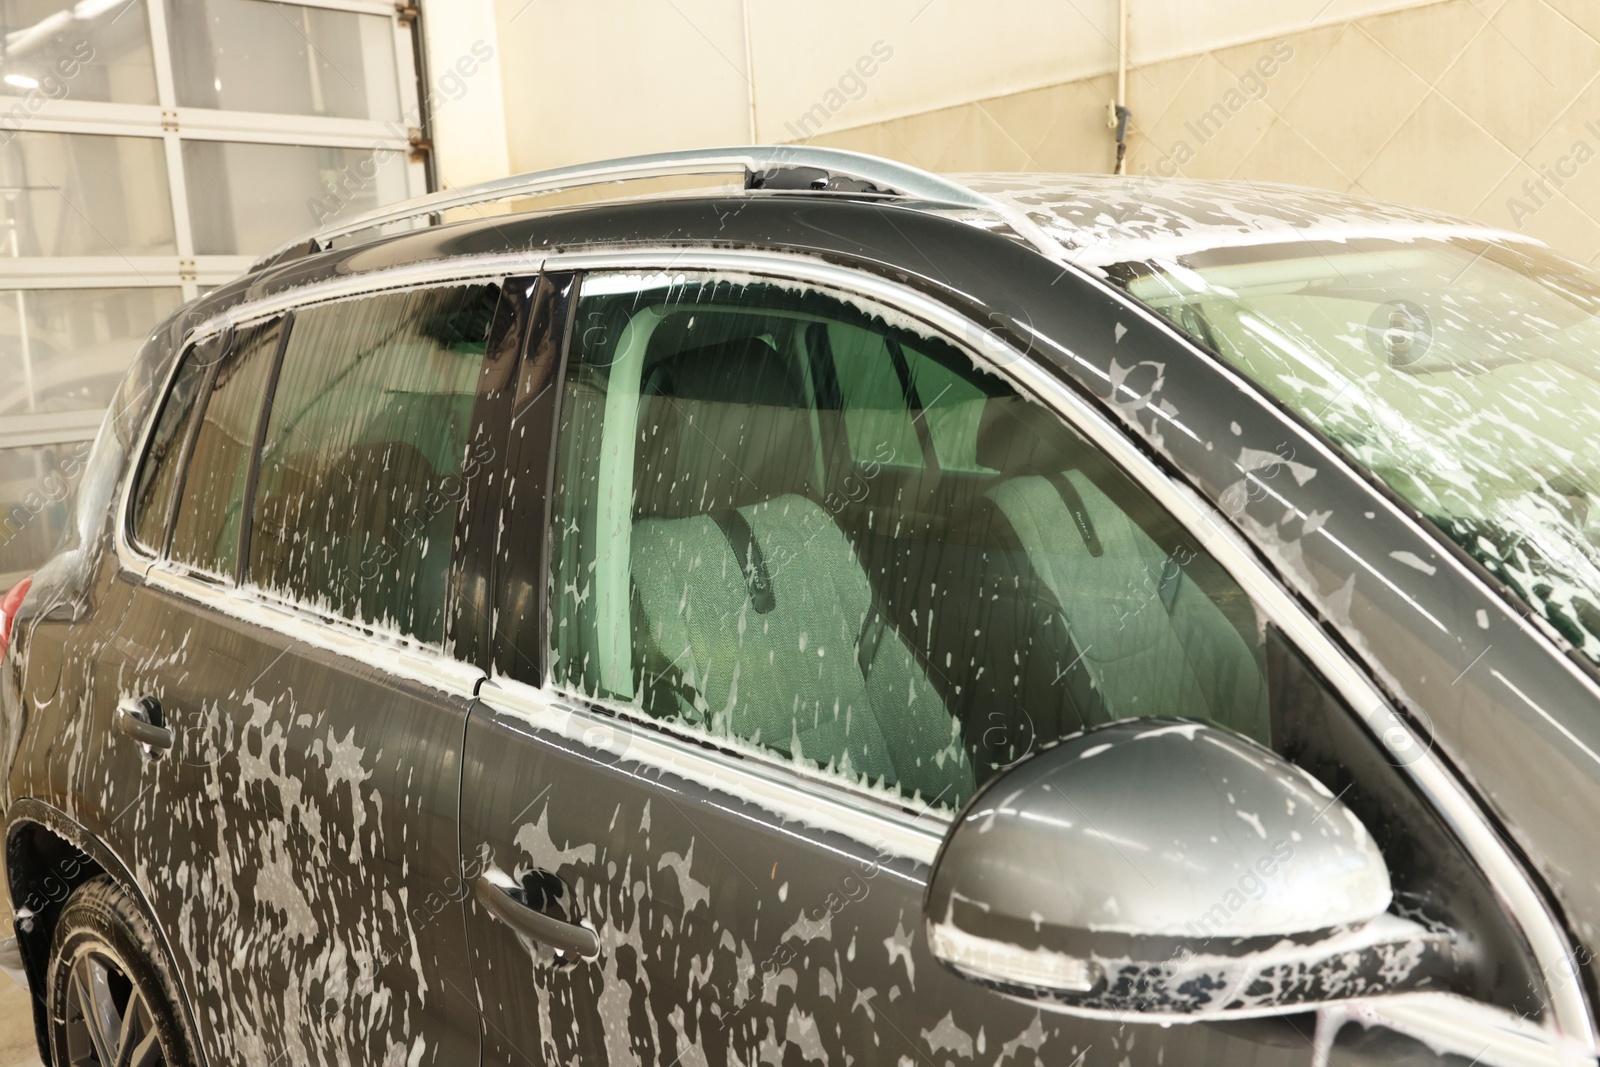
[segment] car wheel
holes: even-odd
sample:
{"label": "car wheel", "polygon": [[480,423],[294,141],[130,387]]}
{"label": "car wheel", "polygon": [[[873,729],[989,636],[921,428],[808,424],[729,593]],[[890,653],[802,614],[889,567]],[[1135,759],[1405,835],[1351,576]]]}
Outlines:
{"label": "car wheel", "polygon": [[190,1067],[194,1062],[173,1004],[171,985],[152,958],[153,931],[128,894],[105,876],[81,885],[70,897],[57,923],[47,978],[47,1002],[53,1062],[64,1067]]}

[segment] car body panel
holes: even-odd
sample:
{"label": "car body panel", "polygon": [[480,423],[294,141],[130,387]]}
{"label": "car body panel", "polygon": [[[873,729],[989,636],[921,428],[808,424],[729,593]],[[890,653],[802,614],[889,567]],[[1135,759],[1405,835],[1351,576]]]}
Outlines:
{"label": "car body panel", "polygon": [[[458,900],[443,893],[457,867],[456,790],[467,700],[424,682],[407,680],[229,614],[217,598],[197,602],[155,579],[137,592],[118,632],[95,660],[89,751],[81,792],[97,802],[84,820],[109,847],[127,860],[156,921],[174,943],[183,981],[193,996],[210,1061],[269,1064],[285,1053],[301,1063],[425,1056],[439,1062],[461,1061],[476,1050],[475,1008],[460,991],[467,981]],[[152,761],[111,723],[120,699],[147,694],[159,700],[177,740],[169,756]]]}
{"label": "car body panel", "polygon": [[844,1063],[895,1065],[903,1062],[1204,1064],[1249,1062],[1268,1067],[1309,1064],[1315,1019],[1305,1014],[1249,1022],[1171,1027],[1132,1026],[1120,1018],[1086,1019],[1058,1014],[972,987],[933,958],[922,930],[928,863],[898,857],[896,845],[820,828],[792,809],[784,813],[639,759],[623,732],[571,726],[584,715],[562,700],[500,692],[475,708],[468,734],[463,843],[470,862],[488,858],[506,870],[543,869],[564,879],[600,937],[600,959],[560,965],[472,903],[468,920],[484,1018],[484,1065],[502,1067],[534,1062],[602,1064]]}

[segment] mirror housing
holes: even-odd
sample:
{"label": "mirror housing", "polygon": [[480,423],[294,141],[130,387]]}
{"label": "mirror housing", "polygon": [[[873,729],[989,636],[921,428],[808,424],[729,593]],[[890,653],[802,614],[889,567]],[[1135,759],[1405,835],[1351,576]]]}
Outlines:
{"label": "mirror housing", "polygon": [[1449,930],[1388,913],[1393,898],[1388,871],[1378,847],[1353,813],[1316,780],[1254,741],[1214,725],[1183,719],[1123,720],[1074,736],[1023,761],[985,786],[957,818],[936,859],[925,902],[927,933],[933,954],[960,975],[1012,995],[1082,1014],[1114,1014],[1157,1021],[1201,1015],[1241,1017],[1428,985],[1457,971],[1456,940]]}

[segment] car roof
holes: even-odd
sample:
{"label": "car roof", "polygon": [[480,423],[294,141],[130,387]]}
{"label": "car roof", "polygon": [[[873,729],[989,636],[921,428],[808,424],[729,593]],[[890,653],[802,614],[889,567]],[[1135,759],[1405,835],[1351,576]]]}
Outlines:
{"label": "car roof", "polygon": [[978,194],[1026,215],[1063,248],[1071,262],[1092,271],[1115,263],[1170,259],[1201,250],[1311,240],[1346,241],[1367,236],[1403,240],[1425,237],[1468,238],[1543,244],[1525,235],[1503,231],[1446,213],[1394,204],[1363,196],[1307,187],[1233,179],[1220,180],[1088,174],[978,173],[946,176]]}

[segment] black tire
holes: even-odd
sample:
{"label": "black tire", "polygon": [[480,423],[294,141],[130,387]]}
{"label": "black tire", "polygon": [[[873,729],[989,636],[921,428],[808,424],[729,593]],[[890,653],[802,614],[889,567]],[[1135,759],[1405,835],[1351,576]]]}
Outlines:
{"label": "black tire", "polygon": [[175,1004],[174,988],[153,956],[156,938],[131,896],[104,875],[77,887],[63,908],[55,930],[46,983],[48,1019],[53,1062],[59,1067],[192,1067],[196,1062]]}

